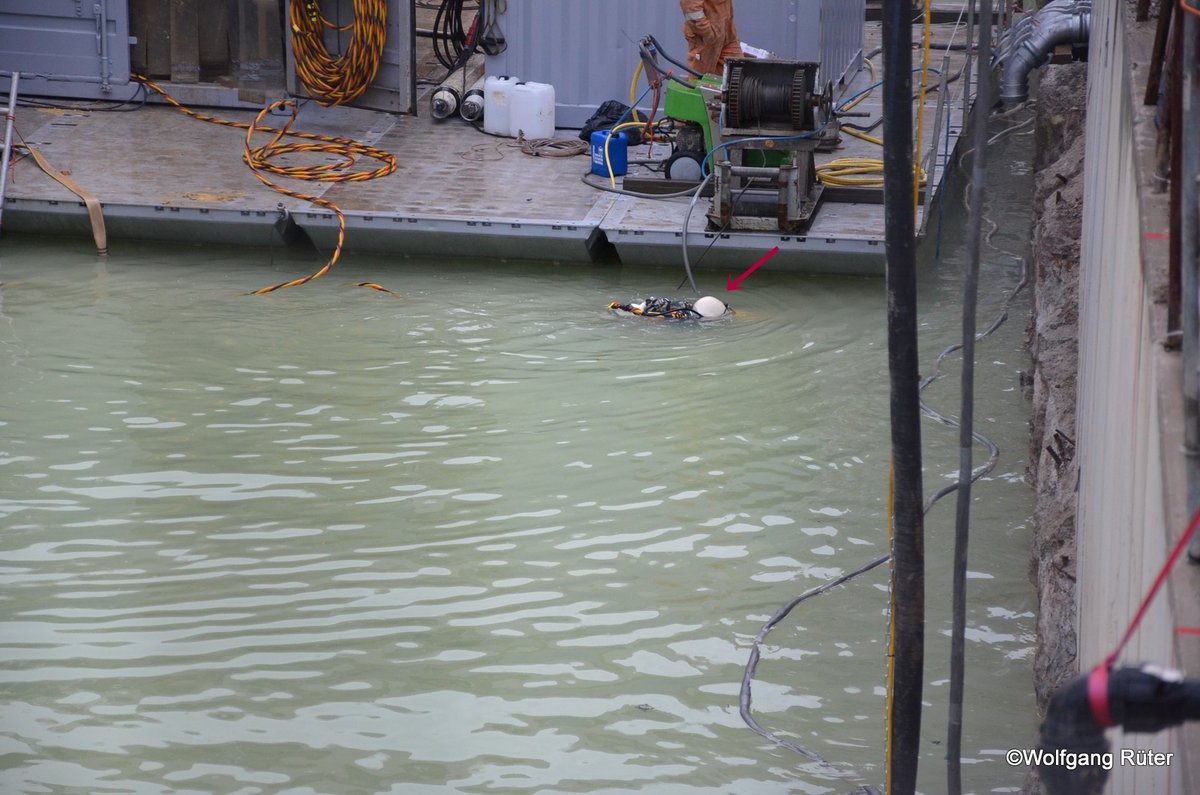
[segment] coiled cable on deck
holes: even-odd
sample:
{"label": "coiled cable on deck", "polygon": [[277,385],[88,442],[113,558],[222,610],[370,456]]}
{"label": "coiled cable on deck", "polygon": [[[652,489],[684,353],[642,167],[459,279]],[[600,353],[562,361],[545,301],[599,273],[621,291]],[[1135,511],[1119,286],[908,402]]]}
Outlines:
{"label": "coiled cable on deck", "polygon": [[[330,21],[322,14],[318,0],[295,0],[290,7],[292,45],[296,74],[311,95],[323,105],[347,104],[360,97],[373,82],[382,62],[387,35],[387,0],[353,0],[354,20],[347,25],[340,26]],[[351,37],[345,51],[336,57],[330,54],[324,39],[326,28],[340,31],[350,31]]]}
{"label": "coiled cable on deck", "polygon": [[[345,216],[337,205],[326,199],[286,188],[269,180],[263,172],[308,181],[331,182],[352,182],[376,179],[393,173],[397,167],[395,155],[353,140],[306,135],[299,136],[316,140],[282,143],[283,136],[296,135],[291,128],[296,119],[296,102],[289,100],[279,100],[264,108],[247,128],[243,158],[254,174],[264,185],[282,194],[328,208],[335,213],[338,223],[337,241],[333,254],[323,267],[311,275],[256,290],[254,294],[259,295],[307,283],[326,274],[340,257],[345,237]],[[318,152],[342,156],[341,161],[307,166],[287,166],[272,162],[272,158],[302,152]],[[258,127],[263,117],[278,108],[287,108],[292,116],[282,129]],[[360,157],[372,158],[382,163],[377,169],[365,171],[350,171]],[[257,147],[252,145],[252,137],[259,131],[275,133],[268,143]],[[357,285],[379,290],[379,285],[364,283]]]}
{"label": "coiled cable on deck", "polygon": [[[297,103],[291,100],[276,101],[263,109],[251,123],[240,122],[200,113],[181,104],[154,82],[141,75],[132,75],[135,79],[162,96],[169,104],[193,118],[215,124],[246,130],[243,159],[263,184],[282,194],[327,208],[334,213],[338,221],[337,243],[332,255],[323,267],[309,276],[255,290],[252,294],[259,295],[306,283],[326,274],[340,257],[345,239],[345,217],[339,207],[330,200],[286,188],[271,181],[263,172],[307,181],[328,182],[355,182],[381,178],[395,172],[399,164],[393,154],[369,145],[348,139],[296,131],[291,128],[296,120]],[[316,152],[340,157],[340,161],[312,166],[285,166],[271,160],[285,154]],[[262,126],[262,118],[281,108],[290,112],[290,118],[282,128]],[[373,170],[351,170],[361,158],[377,161],[380,165]],[[263,146],[254,146],[251,141],[255,133],[273,134],[271,140]],[[303,142],[282,142],[285,137],[300,138]],[[372,283],[355,284],[380,290],[380,286]],[[395,293],[383,287],[384,292]]]}
{"label": "coiled cable on deck", "polygon": [[539,138],[531,139],[525,138],[523,132],[517,137],[517,144],[524,154],[537,157],[571,157],[587,154],[590,148],[588,143],[576,138]]}

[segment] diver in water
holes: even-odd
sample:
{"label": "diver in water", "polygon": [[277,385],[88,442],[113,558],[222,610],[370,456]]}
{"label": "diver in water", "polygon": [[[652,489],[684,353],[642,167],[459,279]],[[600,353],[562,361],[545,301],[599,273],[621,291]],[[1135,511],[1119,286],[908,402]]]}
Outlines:
{"label": "diver in water", "polygon": [[731,308],[721,300],[712,296],[704,296],[694,302],[676,301],[665,298],[650,297],[629,303],[612,302],[608,308],[619,314],[628,314],[646,317],[685,320],[706,320],[718,318],[732,312]]}

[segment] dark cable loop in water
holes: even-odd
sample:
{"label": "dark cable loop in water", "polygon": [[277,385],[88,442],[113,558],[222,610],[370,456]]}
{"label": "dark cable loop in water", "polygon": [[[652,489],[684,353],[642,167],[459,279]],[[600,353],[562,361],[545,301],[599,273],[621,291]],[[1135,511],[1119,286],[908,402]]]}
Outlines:
{"label": "dark cable loop in water", "polygon": [[[682,252],[686,278],[696,295],[701,295],[694,278],[688,251],[688,226],[697,201],[705,186],[713,175],[711,171],[695,189],[685,217],[682,229]],[[730,223],[726,223],[714,234],[712,239],[701,255],[696,264],[698,265],[727,230]],[[746,184],[731,202],[731,210],[739,204],[744,194],[761,178],[750,178],[746,180]]]}
{"label": "dark cable loop in water", "polygon": [[796,752],[816,762],[824,768],[840,777],[848,776],[846,772],[835,766],[815,751],[783,739],[761,726],[754,718],[751,711],[751,689],[754,676],[760,657],[760,646],[769,632],[799,604],[834,588],[887,562],[891,555],[885,555],[870,562],[856,570],[809,590],[793,599],[777,611],[760,629],[753,642],[749,660],[743,676],[739,697],[739,711],[745,723],[759,735],[783,747]]}
{"label": "dark cable loop in water", "polygon": [[[849,774],[826,760],[816,752],[780,737],[762,726],[753,718],[751,687],[761,655],[760,647],[769,633],[801,603],[855,579],[890,560],[890,554],[878,558],[849,573],[799,595],[778,610],[760,629],[752,643],[750,654],[743,676],[739,697],[739,711],[743,720],[751,730],[774,743],[809,758],[834,775],[845,778]],[[977,341],[985,339],[999,329],[1007,319],[1011,304],[1028,283],[1028,265],[1026,261],[992,244],[991,236],[999,227],[988,219],[993,228],[984,240],[994,249],[1012,256],[1020,262],[1022,267],[1020,280],[1006,298],[999,314],[987,328],[975,336]],[[971,437],[987,448],[989,455],[987,462],[973,471],[969,482],[974,483],[994,469],[1000,454],[1000,448],[984,435],[974,431]],[[940,367],[946,358],[963,347],[961,343],[954,343],[943,350],[936,359],[931,374],[921,381],[918,388],[919,394],[941,376]],[[924,503],[924,513],[928,513],[937,502],[958,489],[958,483],[954,482],[933,493]],[[958,427],[958,421],[934,410],[922,400],[920,406],[922,413],[940,423],[950,427]],[[1022,122],[989,139],[990,143],[1022,126]]]}

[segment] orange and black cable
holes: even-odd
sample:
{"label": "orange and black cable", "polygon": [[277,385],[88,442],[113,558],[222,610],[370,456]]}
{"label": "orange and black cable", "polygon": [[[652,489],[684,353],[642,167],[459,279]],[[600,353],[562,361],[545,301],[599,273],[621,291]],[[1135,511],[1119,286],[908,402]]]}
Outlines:
{"label": "orange and black cable", "polygon": [[[312,96],[323,105],[347,104],[360,97],[373,82],[383,58],[387,35],[387,0],[354,0],[354,22],[341,27],[324,17],[316,0],[298,0],[291,4],[290,20],[294,61],[297,76]],[[329,53],[324,37],[326,28],[350,32],[350,40],[344,52],[335,57]]]}
{"label": "orange and black cable", "polygon": [[[398,165],[395,155],[372,146],[348,139],[295,131],[292,127],[296,119],[297,104],[291,100],[279,100],[265,107],[251,123],[234,121],[197,112],[181,104],[154,82],[140,75],[133,76],[158,93],[170,104],[186,114],[203,121],[246,130],[243,158],[254,174],[263,184],[282,194],[326,208],[334,213],[338,221],[337,243],[332,255],[323,267],[309,276],[261,288],[252,293],[258,295],[306,283],[326,274],[340,257],[345,238],[345,216],[337,205],[327,199],[287,188],[269,180],[263,172],[306,181],[327,182],[354,182],[378,179],[397,171]],[[318,152],[342,157],[340,161],[306,166],[284,166],[271,160],[284,155],[304,152]],[[285,107],[291,116],[282,128],[262,126],[263,117]],[[350,171],[360,158],[372,159],[381,163],[376,169]],[[255,147],[251,142],[255,133],[273,134],[268,143]],[[285,136],[302,140],[302,142],[282,142]]]}

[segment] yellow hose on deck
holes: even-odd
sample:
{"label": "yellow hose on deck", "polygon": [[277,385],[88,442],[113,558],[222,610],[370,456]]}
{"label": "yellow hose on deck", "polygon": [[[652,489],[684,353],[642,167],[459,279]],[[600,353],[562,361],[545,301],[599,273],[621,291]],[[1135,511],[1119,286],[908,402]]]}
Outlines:
{"label": "yellow hose on deck", "polygon": [[[338,217],[337,246],[324,266],[311,275],[255,290],[253,294],[259,295],[306,283],[326,274],[340,258],[345,238],[345,216],[331,200],[282,187],[266,177],[265,173],[307,181],[328,182],[352,182],[370,180],[389,175],[398,168],[393,154],[353,140],[292,131],[298,105],[292,100],[279,100],[264,108],[250,124],[213,117],[186,108],[146,77],[133,76],[162,96],[170,104],[196,119],[246,130],[243,159],[263,184],[282,194],[329,209]],[[373,82],[383,59],[387,35],[387,0],[353,0],[353,22],[338,27],[322,14],[318,0],[294,0],[289,8],[293,57],[297,76],[318,103],[327,106],[351,103],[363,94]],[[314,152],[339,156],[340,161],[312,166],[283,166],[271,160],[286,154]],[[326,47],[324,37],[327,28],[352,34],[345,52],[334,58]],[[272,110],[287,108],[292,116],[281,130],[260,124]],[[380,162],[379,167],[371,170],[349,170],[363,157]],[[255,147],[251,141],[257,132],[274,134],[267,144]],[[391,293],[388,289],[374,283],[364,282],[354,285]],[[285,135],[305,141],[283,143]]]}
{"label": "yellow hose on deck", "polygon": [[[333,254],[323,267],[311,275],[255,290],[253,294],[260,295],[280,289],[301,285],[324,275],[339,260],[345,237],[345,217],[339,207],[330,200],[281,187],[264,176],[264,172],[301,180],[325,182],[352,182],[376,179],[393,173],[397,167],[395,155],[352,140],[305,135],[299,137],[316,138],[316,142],[281,142],[285,135],[298,135],[290,129],[296,118],[296,104],[289,100],[280,100],[264,108],[247,128],[243,158],[254,174],[264,185],[282,194],[328,208],[334,212],[338,221],[338,238]],[[270,162],[272,158],[299,152],[318,152],[342,156],[342,161],[311,166],[285,166]],[[278,108],[288,108],[292,116],[282,129],[258,127],[263,117]],[[377,169],[366,171],[348,171],[361,155],[382,162]],[[253,135],[259,131],[274,132],[268,143],[258,147],[252,146]],[[369,283],[356,284],[390,293],[386,288]]]}
{"label": "yellow hose on deck", "polygon": [[[816,167],[816,176],[821,183],[828,185],[867,187],[883,187],[883,160],[869,158],[839,158]],[[924,184],[926,175],[923,169],[918,169],[918,184]]]}

